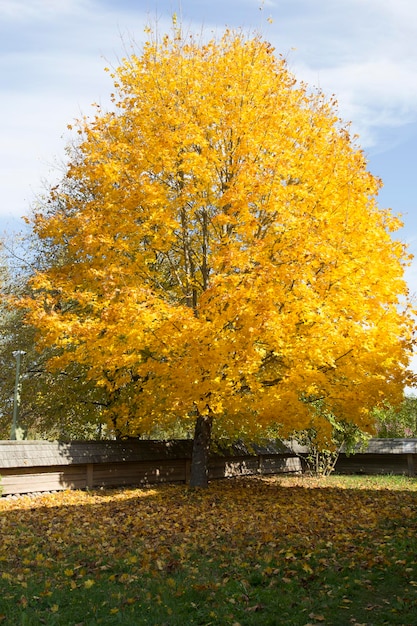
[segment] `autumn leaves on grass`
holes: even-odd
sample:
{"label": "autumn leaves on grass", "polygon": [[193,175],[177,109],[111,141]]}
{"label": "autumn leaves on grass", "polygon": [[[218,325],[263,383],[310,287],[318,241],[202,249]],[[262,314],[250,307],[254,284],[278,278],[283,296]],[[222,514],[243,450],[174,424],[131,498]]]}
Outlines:
{"label": "autumn leaves on grass", "polygon": [[[348,623],[383,624],[388,611],[392,624],[406,623],[417,607],[417,563],[415,557],[415,515],[417,508],[416,483],[410,479],[339,477],[324,479],[278,477],[274,478],[222,481],[211,485],[209,491],[190,491],[184,485],[110,492],[69,492],[0,502],[2,542],[0,564],[3,592],[0,601],[0,613],[20,623],[24,612],[29,619],[46,619],[48,624],[84,623],[96,619],[107,625],[116,613],[124,623],[182,626],[186,617],[190,624],[212,623],[218,626],[237,622],[245,625],[272,624],[279,614],[283,624],[334,623],[342,611]],[[369,621],[370,603],[373,613]]]}

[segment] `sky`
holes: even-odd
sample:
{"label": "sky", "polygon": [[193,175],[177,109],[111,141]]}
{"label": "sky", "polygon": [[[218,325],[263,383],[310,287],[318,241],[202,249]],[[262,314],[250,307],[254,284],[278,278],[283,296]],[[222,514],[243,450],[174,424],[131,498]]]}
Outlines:
{"label": "sky", "polygon": [[[92,103],[108,104],[113,84],[104,67],[117,65],[133,44],[139,47],[145,37],[144,28],[149,22],[161,32],[169,31],[172,13],[177,14],[185,28],[194,31],[219,34],[227,27],[259,32],[283,55],[296,78],[321,89],[328,96],[336,95],[342,120],[352,122],[352,132],[357,133],[371,172],[384,180],[378,203],[402,215],[404,226],[399,236],[409,244],[409,250],[417,256],[417,179],[416,164],[417,142],[417,4],[414,0],[257,0],[0,0],[0,235],[24,228],[21,216],[29,214],[39,194],[62,176],[66,145],[71,138],[66,126],[83,115],[93,115]],[[417,293],[417,259],[406,272],[411,294]]]}

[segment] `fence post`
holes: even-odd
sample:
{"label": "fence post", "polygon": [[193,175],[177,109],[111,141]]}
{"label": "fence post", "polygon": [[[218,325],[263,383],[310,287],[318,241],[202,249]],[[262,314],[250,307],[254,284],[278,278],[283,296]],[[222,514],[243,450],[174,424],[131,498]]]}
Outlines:
{"label": "fence post", "polygon": [[415,475],[414,454],[408,452],[407,457],[408,475],[411,477],[415,476]]}
{"label": "fence post", "polygon": [[185,459],[184,476],[185,484],[189,486],[191,471],[191,459],[187,458]]}
{"label": "fence post", "polygon": [[94,464],[92,463],[87,463],[86,468],[86,487],[90,489],[93,488],[94,484],[93,477],[94,468]]}
{"label": "fence post", "polygon": [[262,475],[263,475],[264,471],[264,467],[263,456],[264,455],[260,454],[258,456],[258,473]]}

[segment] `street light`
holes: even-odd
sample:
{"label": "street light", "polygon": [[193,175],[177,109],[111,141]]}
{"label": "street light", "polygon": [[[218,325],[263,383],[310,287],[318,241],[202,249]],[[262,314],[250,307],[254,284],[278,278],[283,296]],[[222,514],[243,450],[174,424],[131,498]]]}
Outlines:
{"label": "street light", "polygon": [[21,431],[17,428],[18,421],[18,412],[20,400],[20,389],[19,385],[20,371],[21,357],[27,353],[21,350],[17,350],[12,353],[16,360],[16,370],[15,385],[14,394],[13,417],[10,440],[17,440],[17,433]]}

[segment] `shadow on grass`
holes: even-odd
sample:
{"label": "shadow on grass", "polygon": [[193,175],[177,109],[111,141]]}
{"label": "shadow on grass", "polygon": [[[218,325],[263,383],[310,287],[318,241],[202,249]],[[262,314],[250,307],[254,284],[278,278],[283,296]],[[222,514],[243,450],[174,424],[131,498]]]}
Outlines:
{"label": "shadow on grass", "polygon": [[393,479],[382,481],[348,477],[333,477],[332,481],[275,478],[267,479],[243,479],[213,483],[208,491],[191,491],[182,485],[163,485],[147,489],[60,493],[0,503],[2,542],[0,550],[0,576],[1,580],[0,619],[7,624],[139,624],[179,626],[186,624],[219,625],[338,624],[415,624],[417,601],[417,546],[416,531],[417,495],[414,482]]}

